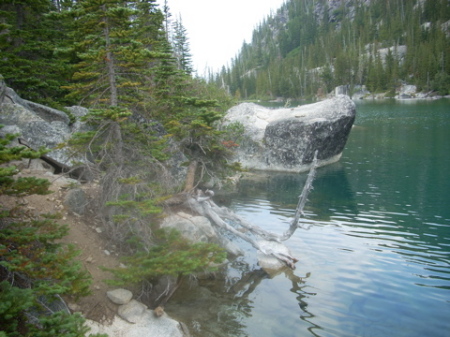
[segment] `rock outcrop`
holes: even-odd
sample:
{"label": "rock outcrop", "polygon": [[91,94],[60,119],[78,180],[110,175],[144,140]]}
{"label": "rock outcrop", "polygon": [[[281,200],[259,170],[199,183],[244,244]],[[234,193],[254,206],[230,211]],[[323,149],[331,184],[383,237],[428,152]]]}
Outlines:
{"label": "rock outcrop", "polygon": [[[42,159],[55,168],[54,173],[69,172],[71,177],[84,181],[89,181],[94,178],[91,171],[84,168],[90,164],[84,156],[75,157],[65,148],[60,145],[69,140],[74,133],[93,130],[91,126],[81,120],[90,110],[79,106],[65,107],[68,113],[23,99],[12,89],[6,86],[0,75],[0,122],[4,127],[0,129],[0,136],[7,134],[18,134],[21,144],[37,150],[42,147],[51,150]],[[175,143],[171,141],[170,148],[172,155],[165,165],[177,184],[185,179],[186,167],[180,164],[186,161],[186,159]],[[166,133],[159,123],[152,123],[152,131],[160,136]],[[149,124],[153,122],[133,114],[132,118],[134,122]],[[13,145],[19,145],[18,141]]]}
{"label": "rock outcrop", "polygon": [[[63,143],[69,139],[72,133],[76,132],[83,127],[80,122],[72,123],[69,115],[61,111],[39,104],[25,100],[18,96],[13,89],[6,87],[3,81],[0,81],[0,106],[1,110],[0,119],[0,123],[5,127],[0,131],[2,134],[9,133],[17,133],[31,148],[36,149],[43,147],[53,150],[47,154],[47,156],[64,165],[71,166],[71,160],[66,150],[58,148],[59,144]],[[80,107],[68,108],[68,111],[73,111],[79,118],[89,110]]]}
{"label": "rock outcrop", "polygon": [[225,117],[224,126],[238,122],[244,126],[245,131],[241,142],[236,150],[234,159],[240,162],[244,168],[257,170],[295,172],[307,171],[310,167],[316,150],[318,151],[318,165],[321,166],[335,162],[339,160],[347,140],[355,118],[356,111],[354,102],[347,96],[341,95],[324,101],[294,108],[270,109],[251,103],[243,103],[229,110]]}

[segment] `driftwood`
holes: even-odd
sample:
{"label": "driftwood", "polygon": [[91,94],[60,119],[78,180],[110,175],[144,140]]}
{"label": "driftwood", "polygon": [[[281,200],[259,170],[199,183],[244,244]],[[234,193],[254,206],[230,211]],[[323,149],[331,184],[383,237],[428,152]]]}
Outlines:
{"label": "driftwood", "polygon": [[[298,260],[294,257],[286,253],[288,250],[281,242],[289,239],[294,233],[299,226],[299,220],[304,215],[303,210],[307,200],[308,195],[312,188],[312,183],[314,179],[317,166],[317,151],[316,151],[310,171],[299,199],[294,218],[288,230],[281,235],[267,231],[249,222],[236,214],[226,207],[220,207],[211,199],[214,193],[208,190],[203,193],[188,198],[188,205],[198,213],[208,218],[218,227],[225,230],[250,243],[256,249],[267,255],[275,257],[291,268],[295,270],[295,264]],[[229,223],[240,226],[261,240],[258,240],[242,232]],[[269,244],[276,241],[277,245]]]}
{"label": "driftwood", "polygon": [[[62,174],[67,174],[71,178],[78,180],[81,182],[86,182],[92,180],[91,174],[87,171],[87,166],[83,165],[75,166],[69,166],[54,159],[46,155],[42,155],[38,158],[40,159],[49,165],[53,168],[53,172],[55,175]],[[31,147],[23,138],[18,138],[18,143],[36,152],[36,150]]]}

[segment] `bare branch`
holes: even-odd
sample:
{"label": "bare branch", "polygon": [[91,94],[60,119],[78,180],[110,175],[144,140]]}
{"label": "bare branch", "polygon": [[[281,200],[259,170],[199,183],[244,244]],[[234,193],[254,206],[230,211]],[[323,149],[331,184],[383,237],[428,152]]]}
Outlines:
{"label": "bare branch", "polygon": [[291,224],[289,229],[282,235],[281,240],[284,241],[290,238],[298,227],[298,224],[300,217],[304,216],[303,210],[307,200],[309,193],[313,188],[312,183],[315,177],[316,170],[317,166],[317,156],[318,152],[316,149],[314,156],[312,164],[304,186],[302,192],[299,197],[299,199],[294,218]]}

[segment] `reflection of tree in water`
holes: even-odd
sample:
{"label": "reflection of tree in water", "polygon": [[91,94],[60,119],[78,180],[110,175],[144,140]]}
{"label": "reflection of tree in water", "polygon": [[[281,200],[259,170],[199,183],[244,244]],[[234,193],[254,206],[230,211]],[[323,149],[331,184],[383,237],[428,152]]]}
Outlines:
{"label": "reflection of tree in water", "polygon": [[[314,315],[308,311],[307,298],[316,294],[305,292],[305,280],[309,275],[304,278],[295,275],[291,269],[287,267],[275,275],[270,275],[258,267],[246,257],[239,258],[225,267],[223,271],[212,277],[196,278],[186,289],[180,289],[171,301],[167,311],[175,318],[187,324],[196,337],[212,336],[247,336],[246,330],[258,334],[254,329],[262,327],[258,324],[262,317],[276,336],[282,336],[287,321],[294,325],[297,318],[293,312],[286,312],[274,305],[260,306],[255,306],[253,302],[253,294],[263,280],[274,277],[283,272],[292,285],[290,291],[296,295],[296,299],[302,312],[300,319],[307,323],[311,333],[315,336],[314,329],[322,329],[311,322]],[[214,209],[215,214],[223,214],[228,219],[236,220],[244,229],[265,237],[276,237],[280,242],[290,238],[298,227],[298,221],[302,214],[315,174],[315,165],[307,175],[300,178],[307,178],[305,182],[301,181],[303,189],[299,198],[298,194],[300,181],[294,185],[293,179],[297,181],[300,176],[290,175],[286,176],[276,175],[269,178],[268,183],[277,185],[284,195],[294,196],[298,201],[294,217],[288,230],[282,235],[269,234],[264,229],[247,224],[234,214],[225,212],[213,202],[207,198],[201,201],[206,205],[201,204],[202,210],[209,215],[209,210]],[[290,253],[278,254],[265,249],[263,245],[245,236],[244,240],[260,251],[285,262],[285,256],[290,257]],[[222,220],[218,221],[216,217],[210,216],[221,228],[225,228],[241,239],[241,233]],[[272,202],[277,199],[277,195],[264,198]],[[296,259],[292,258],[293,263],[287,263],[292,269]],[[270,192],[270,186],[266,186],[265,190]],[[341,183],[348,180],[339,179]],[[343,188],[346,193],[351,190]],[[246,322],[251,322],[247,328]],[[295,194],[291,190],[294,186]],[[345,172],[341,171],[345,178]],[[284,184],[284,188],[279,186]]]}
{"label": "reflection of tree in water", "polygon": [[307,298],[315,295],[304,290],[309,273],[304,277],[297,276],[290,268],[286,268],[274,275],[270,275],[261,269],[252,269],[247,263],[237,261],[225,270],[213,276],[192,280],[176,293],[168,304],[167,310],[171,316],[186,323],[194,337],[212,337],[247,336],[246,331],[245,319],[252,316],[254,305],[250,296],[257,288],[263,280],[273,278],[282,274],[291,281],[292,286],[290,291],[295,294],[302,313],[299,317],[310,325],[311,334],[315,336],[314,329],[320,328],[309,320],[315,316],[308,311]]}
{"label": "reflection of tree in water", "polygon": [[308,304],[307,299],[312,296],[316,296],[316,293],[307,292],[303,289],[307,286],[305,280],[310,277],[310,273],[307,273],[305,277],[301,278],[293,274],[293,270],[286,270],[285,275],[291,280],[292,284],[291,292],[297,295],[296,298],[299,304],[302,314],[300,315],[300,319],[308,323],[309,326],[308,329],[312,336],[321,336],[314,331],[323,329],[311,320],[316,316],[308,311]]}

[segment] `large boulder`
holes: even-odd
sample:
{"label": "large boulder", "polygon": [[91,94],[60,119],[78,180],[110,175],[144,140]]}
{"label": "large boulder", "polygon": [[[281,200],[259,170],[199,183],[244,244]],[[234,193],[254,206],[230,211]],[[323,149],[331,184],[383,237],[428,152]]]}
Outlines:
{"label": "large boulder", "polygon": [[[46,156],[63,165],[72,166],[72,160],[80,161],[80,158],[72,158],[69,154],[66,149],[58,147],[60,144],[66,142],[71,136],[75,132],[88,129],[86,125],[80,122],[72,123],[69,115],[61,111],[39,104],[23,99],[12,89],[7,87],[4,82],[0,78],[0,124],[4,125],[4,128],[0,130],[0,134],[11,133],[17,133],[24,141],[29,146],[34,149],[38,149],[44,147],[51,150]],[[66,109],[78,118],[86,114],[89,110],[79,107],[72,107]]]}
{"label": "large boulder", "polygon": [[198,216],[182,212],[179,212],[166,217],[160,225],[161,228],[172,229],[179,231],[183,238],[193,243],[207,242],[219,244],[230,254],[235,256],[242,255],[242,251],[228,239],[223,236],[218,234],[207,217],[198,215]]}
{"label": "large boulder", "polygon": [[231,125],[237,122],[242,124],[245,130],[242,140],[236,150],[234,159],[240,162],[244,168],[250,169],[271,171],[300,172],[309,170],[316,150],[318,151],[318,165],[321,166],[335,162],[339,160],[347,140],[355,118],[356,111],[354,102],[347,96],[341,95],[327,100],[312,104],[300,106],[295,108],[269,109],[253,103],[243,103],[229,110],[224,119],[224,126]]}

